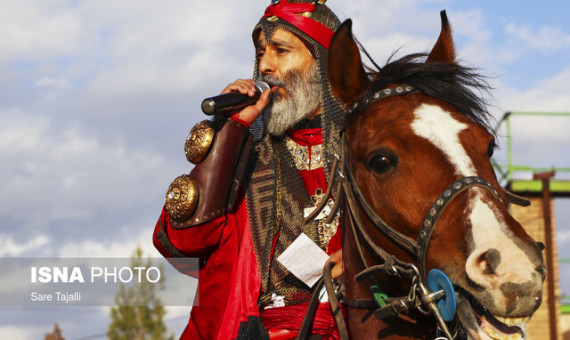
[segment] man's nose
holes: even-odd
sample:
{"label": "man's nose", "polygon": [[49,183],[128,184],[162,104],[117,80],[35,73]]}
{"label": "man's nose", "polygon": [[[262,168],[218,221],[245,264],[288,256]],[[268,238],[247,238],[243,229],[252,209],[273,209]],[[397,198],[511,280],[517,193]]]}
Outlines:
{"label": "man's nose", "polygon": [[272,74],[274,73],[276,69],[274,59],[267,53],[260,58],[259,65],[259,69],[260,73],[265,74]]}

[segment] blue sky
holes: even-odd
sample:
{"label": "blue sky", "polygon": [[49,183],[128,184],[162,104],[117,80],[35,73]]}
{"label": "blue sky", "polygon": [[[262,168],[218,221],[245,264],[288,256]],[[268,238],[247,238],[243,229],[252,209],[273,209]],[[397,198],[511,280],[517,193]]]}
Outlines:
{"label": "blue sky", "polygon": [[[37,0],[23,1],[0,0],[0,179],[0,257],[82,257],[129,256],[138,244],[149,254],[158,256],[151,245],[151,233],[163,202],[165,192],[172,179],[190,169],[182,150],[185,137],[192,126],[204,118],[199,109],[201,100],[218,92],[234,79],[249,77],[252,71],[253,49],[249,34],[269,1],[252,0],[236,1],[174,0],[164,2],[145,0],[100,1]],[[329,4],[342,19],[353,18],[355,34],[381,65],[399,47],[400,54],[429,50],[439,33],[439,10],[446,9],[455,34],[458,56],[464,63],[481,69],[495,88],[492,112],[498,118],[506,111],[543,111],[570,112],[570,25],[566,19],[570,4],[566,1],[535,2],[435,0],[384,1],[358,0],[349,1],[329,0]],[[108,310],[54,308],[42,310],[0,308],[0,337],[26,340],[41,338],[58,321],[67,340],[105,333],[108,321]],[[521,120],[515,127],[515,142],[525,147],[514,155],[524,165],[569,167],[570,119]],[[570,210],[567,202],[556,201],[556,218],[560,256],[570,258]],[[169,317],[178,320],[168,325],[178,335],[183,328],[186,309],[173,309]],[[503,143],[498,155],[499,162],[505,159]],[[563,278],[570,276],[570,268],[562,271]],[[570,295],[570,286],[563,285],[562,290]]]}
{"label": "blue sky", "polygon": [[[508,66],[509,71],[502,76],[509,85],[521,89],[528,89],[537,81],[557,74],[561,67],[567,66],[567,50],[569,37],[563,27],[568,27],[565,11],[569,8],[567,2],[559,1],[537,2],[526,1],[515,4],[508,1],[478,1],[476,7],[485,13],[487,27],[492,32],[491,47],[498,47],[502,45],[510,48],[514,51],[520,49],[518,58],[509,61]],[[469,2],[454,1],[453,6],[454,10],[468,10],[473,9],[473,4]],[[520,43],[524,43],[525,37],[528,43],[531,39],[539,39],[521,49]],[[541,63],[543,59],[548,59],[548,63]],[[512,7],[521,6],[520,10]],[[531,67],[537,64],[541,67]]]}

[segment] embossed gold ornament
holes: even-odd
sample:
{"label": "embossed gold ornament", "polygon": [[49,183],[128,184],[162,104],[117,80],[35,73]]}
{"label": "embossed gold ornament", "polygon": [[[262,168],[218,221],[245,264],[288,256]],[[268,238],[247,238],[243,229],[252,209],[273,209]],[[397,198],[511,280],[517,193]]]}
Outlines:
{"label": "embossed gold ornament", "polygon": [[324,167],[324,162],[323,149],[322,145],[312,145],[309,153],[309,147],[301,145],[297,143],[287,136],[285,140],[287,147],[293,158],[295,165],[298,170],[313,170]]}
{"label": "embossed gold ornament", "polygon": [[184,149],[187,160],[192,164],[196,164],[202,161],[209,151],[215,134],[214,126],[212,122],[207,120],[205,120],[196,124],[191,130],[188,137],[187,137]]}
{"label": "embossed gold ornament", "polygon": [[[340,211],[337,211],[337,213],[330,223],[326,223],[335,205],[335,199],[331,196],[328,200],[326,204],[321,211],[314,219],[319,221],[318,226],[318,234],[321,246],[327,251],[331,238],[332,239],[337,232],[338,228],[340,224]],[[326,199],[325,194],[321,188],[317,188],[314,195],[311,196],[311,200],[315,207],[308,211],[310,211],[314,209],[321,204],[324,199]]]}
{"label": "embossed gold ornament", "polygon": [[199,191],[198,185],[196,180],[188,175],[181,175],[174,180],[168,189],[166,196],[166,209],[173,220],[178,221],[184,221],[190,218],[194,212],[198,203]]}

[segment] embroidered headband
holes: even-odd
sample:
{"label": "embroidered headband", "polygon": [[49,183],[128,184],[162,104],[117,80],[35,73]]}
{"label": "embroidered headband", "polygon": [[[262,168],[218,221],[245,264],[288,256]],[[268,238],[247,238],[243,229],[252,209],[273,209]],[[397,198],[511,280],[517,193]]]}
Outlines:
{"label": "embroidered headband", "polygon": [[263,18],[269,18],[266,20],[281,18],[299,29],[319,43],[328,50],[330,42],[334,33],[330,28],[308,17],[316,8],[316,3],[289,3],[288,0],[282,0],[280,1],[274,1],[265,11]]}

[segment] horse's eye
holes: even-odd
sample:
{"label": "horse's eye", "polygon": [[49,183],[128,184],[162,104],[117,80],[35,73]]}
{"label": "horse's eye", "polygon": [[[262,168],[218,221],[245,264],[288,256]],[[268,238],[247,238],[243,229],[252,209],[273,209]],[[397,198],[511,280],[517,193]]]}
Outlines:
{"label": "horse's eye", "polygon": [[488,157],[492,157],[494,153],[494,150],[498,147],[494,140],[493,140],[489,143],[488,147],[487,152]]}
{"label": "horse's eye", "polygon": [[389,156],[383,155],[377,155],[370,159],[369,164],[369,168],[376,173],[379,174],[383,173],[387,171],[393,166],[395,165],[395,162]]}

